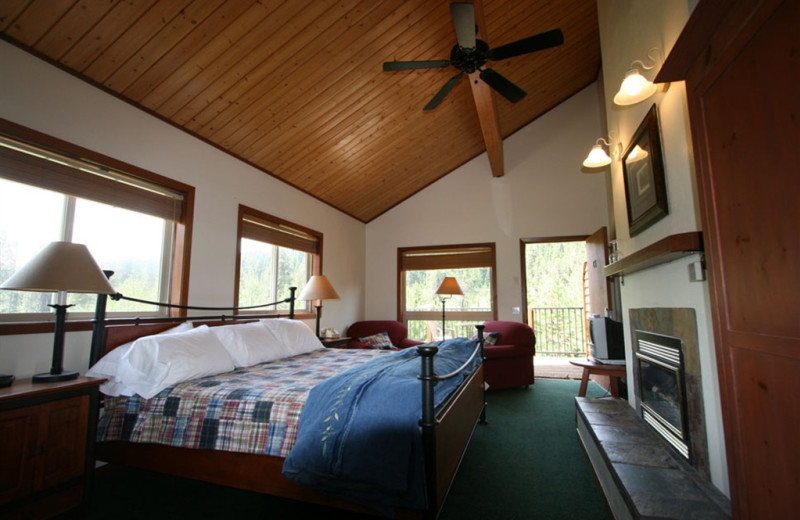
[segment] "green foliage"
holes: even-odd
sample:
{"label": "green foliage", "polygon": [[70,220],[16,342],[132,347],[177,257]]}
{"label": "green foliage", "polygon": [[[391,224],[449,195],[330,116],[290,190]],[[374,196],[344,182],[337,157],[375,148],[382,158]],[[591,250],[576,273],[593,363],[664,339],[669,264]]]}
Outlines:
{"label": "green foliage", "polygon": [[582,271],[586,256],[584,241],[568,242],[527,244],[525,250],[527,289],[527,307],[547,307],[558,308],[583,306],[583,288]]}

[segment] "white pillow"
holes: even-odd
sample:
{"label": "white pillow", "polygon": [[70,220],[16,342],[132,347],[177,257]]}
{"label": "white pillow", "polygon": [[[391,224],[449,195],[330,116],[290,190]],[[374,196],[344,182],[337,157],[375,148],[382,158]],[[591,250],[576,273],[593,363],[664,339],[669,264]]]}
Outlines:
{"label": "white pillow", "polygon": [[234,370],[235,366],[231,357],[214,333],[210,331],[208,326],[203,325],[186,332],[162,336],[151,336],[136,340],[129,351],[120,359],[119,368],[121,383],[143,397],[150,398],[166,388],[181,382]]}
{"label": "white pillow", "polygon": [[[105,378],[107,381],[99,386],[100,391],[106,395],[114,396],[125,395],[129,396],[133,393],[122,384],[118,374],[119,362],[122,357],[128,352],[133,344],[133,342],[129,342],[117,347],[105,355],[86,372],[86,376],[91,377]],[[190,321],[186,321],[174,327],[161,332],[152,336],[173,334],[184,332],[192,329],[194,324]]]}
{"label": "white pillow", "polygon": [[262,324],[272,331],[289,353],[289,357],[325,348],[310,328],[300,321],[284,318],[276,318],[274,319],[265,319],[259,320]]}
{"label": "white pillow", "polygon": [[272,330],[257,322],[242,324],[236,324],[211,327],[210,330],[214,333],[231,356],[237,367],[245,367],[290,356],[292,355]]}

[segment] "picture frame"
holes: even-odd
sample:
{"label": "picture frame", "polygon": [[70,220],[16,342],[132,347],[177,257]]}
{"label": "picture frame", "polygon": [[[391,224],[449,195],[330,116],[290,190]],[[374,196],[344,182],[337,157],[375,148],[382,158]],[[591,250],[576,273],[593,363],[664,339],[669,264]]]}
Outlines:
{"label": "picture frame", "polygon": [[665,217],[669,213],[662,153],[657,110],[654,103],[635,133],[622,158],[623,173],[630,237],[635,236]]}

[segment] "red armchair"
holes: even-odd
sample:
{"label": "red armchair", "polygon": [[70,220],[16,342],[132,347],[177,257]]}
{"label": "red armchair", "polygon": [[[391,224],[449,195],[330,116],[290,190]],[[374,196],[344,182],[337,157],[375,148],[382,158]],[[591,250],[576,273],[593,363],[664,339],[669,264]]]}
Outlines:
{"label": "red armchair", "polygon": [[534,360],[536,339],[532,328],[526,324],[520,322],[504,321],[485,321],[484,334],[499,333],[495,345],[485,345],[484,350],[485,362],[484,366],[486,382],[489,386],[489,390],[524,386],[526,387],[534,383]]}
{"label": "red armchair", "polygon": [[351,338],[349,344],[349,348],[372,348],[368,345],[357,340],[359,338],[369,336],[383,332],[387,332],[391,341],[392,345],[398,348],[406,348],[422,344],[422,342],[414,340],[408,338],[408,331],[406,326],[401,322],[390,320],[369,320],[363,321],[355,322],[348,327],[346,335]]}

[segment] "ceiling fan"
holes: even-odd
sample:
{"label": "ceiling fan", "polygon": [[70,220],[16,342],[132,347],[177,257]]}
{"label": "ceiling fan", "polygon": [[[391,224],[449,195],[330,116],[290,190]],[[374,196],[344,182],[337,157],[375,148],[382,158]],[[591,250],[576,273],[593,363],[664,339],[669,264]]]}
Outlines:
{"label": "ceiling fan", "polygon": [[484,41],[476,38],[476,26],[474,5],[470,3],[452,3],[450,8],[457,39],[457,44],[452,48],[450,60],[404,61],[383,62],[383,71],[395,71],[434,68],[443,68],[451,65],[460,71],[452,77],[422,109],[426,111],[436,108],[446,96],[460,81],[464,75],[479,72],[479,78],[512,103],[517,102],[526,96],[526,92],[493,69],[484,67],[487,62],[501,60],[557,46],[563,44],[564,38],[560,29],[555,29],[513,42],[493,49]]}
{"label": "ceiling fan", "polygon": [[452,49],[449,60],[403,61],[383,62],[383,71],[397,71],[436,68],[455,67],[459,72],[444,85],[424,107],[423,112],[435,109],[466,74],[470,77],[479,118],[494,177],[503,176],[502,146],[494,101],[488,90],[482,87],[481,81],[490,87],[512,103],[516,103],[526,96],[525,91],[493,69],[485,67],[488,62],[501,60],[561,45],[564,41],[563,34],[558,28],[491,49],[485,41],[477,38],[476,34],[483,25],[482,10],[479,3],[479,20],[476,21],[476,6],[471,3],[451,3],[450,8],[457,41]]}

